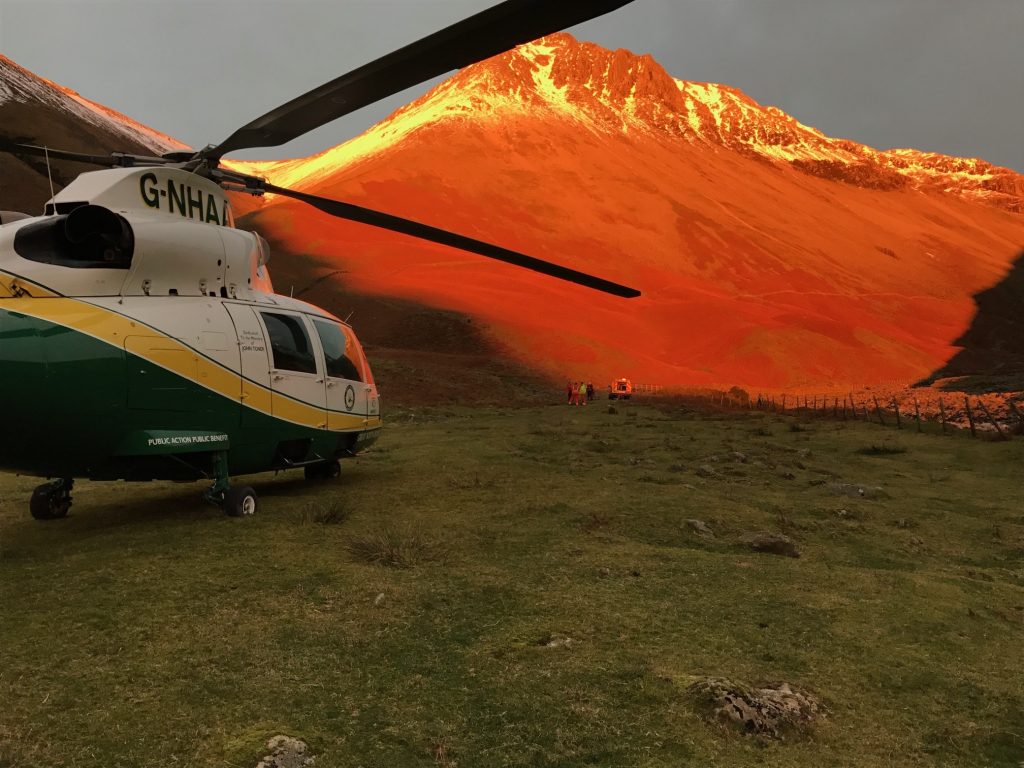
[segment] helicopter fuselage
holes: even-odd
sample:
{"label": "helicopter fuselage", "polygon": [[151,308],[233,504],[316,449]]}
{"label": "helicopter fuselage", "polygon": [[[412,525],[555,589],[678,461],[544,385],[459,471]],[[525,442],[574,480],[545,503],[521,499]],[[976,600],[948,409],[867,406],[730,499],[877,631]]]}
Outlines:
{"label": "helicopter fuselage", "polygon": [[[379,399],[370,368],[352,328],[324,310],[273,292],[266,266],[267,246],[258,236],[207,220],[209,211],[229,221],[229,207],[219,186],[177,169],[114,169],[83,175],[51,201],[48,214],[0,226],[0,401],[4,406],[0,468],[46,477],[110,479],[195,479],[212,474],[215,457],[223,457],[230,475],[325,463],[356,452],[375,438],[381,425]],[[145,197],[180,188],[186,205],[155,207]]]}

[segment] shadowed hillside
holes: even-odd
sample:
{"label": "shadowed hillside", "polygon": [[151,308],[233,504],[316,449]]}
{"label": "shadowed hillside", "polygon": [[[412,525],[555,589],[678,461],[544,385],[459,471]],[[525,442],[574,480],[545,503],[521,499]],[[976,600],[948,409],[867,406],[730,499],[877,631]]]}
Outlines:
{"label": "shadowed hillside", "polygon": [[942,386],[970,391],[994,392],[1024,389],[1024,251],[1022,251],[1005,277],[997,284],[974,295],[977,311],[969,327],[955,342],[961,349],[943,366],[921,383],[932,384],[942,379],[956,378]]}

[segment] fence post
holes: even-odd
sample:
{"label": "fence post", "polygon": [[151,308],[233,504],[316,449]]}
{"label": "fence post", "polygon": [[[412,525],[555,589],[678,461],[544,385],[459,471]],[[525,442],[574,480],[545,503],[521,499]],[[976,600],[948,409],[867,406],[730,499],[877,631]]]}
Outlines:
{"label": "fence post", "polygon": [[972,437],[976,437],[977,435],[972,411],[969,402],[969,398],[965,396],[964,400],[965,404],[965,409],[968,420],[970,426],[970,430]]}
{"label": "fence post", "polygon": [[920,411],[918,399],[915,396],[914,401],[915,415],[917,426],[917,430],[919,433],[922,431]]}
{"label": "fence post", "polygon": [[945,434],[947,433],[947,428],[946,421],[947,423],[946,415],[943,398],[939,397],[939,405],[942,433]]}
{"label": "fence post", "polygon": [[894,408],[896,423],[898,429],[902,429],[901,417],[900,414],[899,405],[897,399],[893,396],[892,403]]}
{"label": "fence post", "polygon": [[880,423],[883,427],[887,425],[886,424],[877,398],[877,396],[872,396],[876,409],[876,414],[878,417]]}
{"label": "fence post", "polygon": [[782,395],[781,406],[781,411],[784,415],[785,414],[786,408],[786,394]]}
{"label": "fence post", "polygon": [[992,423],[1000,437],[1005,440],[1010,439],[1008,435],[1005,434],[1001,426],[998,422],[992,415],[985,404],[984,401],[979,399],[979,403],[988,420]]}
{"label": "fence post", "polygon": [[1007,399],[1007,405],[1017,420],[1017,425],[1016,429],[1017,433],[1024,434],[1024,418],[1011,399]]}

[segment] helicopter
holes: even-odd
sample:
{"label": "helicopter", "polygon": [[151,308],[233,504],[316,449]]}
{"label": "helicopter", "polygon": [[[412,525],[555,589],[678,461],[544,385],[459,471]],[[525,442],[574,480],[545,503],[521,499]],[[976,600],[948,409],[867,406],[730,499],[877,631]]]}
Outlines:
{"label": "helicopter", "polygon": [[106,167],[82,174],[50,199],[42,216],[0,211],[0,400],[5,407],[0,469],[49,479],[34,490],[28,507],[33,518],[50,521],[68,515],[75,479],[210,481],[204,497],[232,516],[254,515],[259,501],[252,486],[231,483],[231,477],[275,470],[302,469],[309,481],[338,477],[341,461],[373,445],[382,427],[380,398],[368,360],[351,325],[321,308],[275,292],[269,273],[270,247],[260,235],[236,228],[227,191],[280,195],[305,202],[327,214],[456,248],[628,299],[640,291],[583,272],[391,214],[282,187],[222,166],[222,157],[237,150],[280,145],[362,107],[424,81],[622,7],[632,0],[506,0],[307,92],[243,126],[218,145],[155,156],[121,153],[90,155],[0,139],[0,151]]}

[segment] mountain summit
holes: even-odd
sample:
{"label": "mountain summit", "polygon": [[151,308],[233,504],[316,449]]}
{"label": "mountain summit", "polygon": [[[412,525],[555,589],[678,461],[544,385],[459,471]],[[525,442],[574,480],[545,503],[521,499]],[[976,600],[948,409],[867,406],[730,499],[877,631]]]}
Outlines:
{"label": "mountain summit", "polygon": [[611,51],[561,32],[464,70],[352,142],[308,159],[253,165],[293,181],[320,178],[326,171],[385,148],[428,124],[504,122],[521,116],[573,122],[581,130],[593,133],[640,133],[636,140],[686,142],[709,151],[728,150],[787,165],[806,174],[876,189],[914,189],[949,193],[1019,212],[1024,211],[1024,177],[980,159],[961,158],[910,149],[877,150],[847,139],[831,138],[773,106],[763,106],[739,90],[726,85],[678,80],[649,55],[637,55],[622,49]]}

